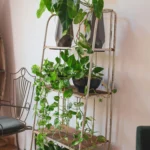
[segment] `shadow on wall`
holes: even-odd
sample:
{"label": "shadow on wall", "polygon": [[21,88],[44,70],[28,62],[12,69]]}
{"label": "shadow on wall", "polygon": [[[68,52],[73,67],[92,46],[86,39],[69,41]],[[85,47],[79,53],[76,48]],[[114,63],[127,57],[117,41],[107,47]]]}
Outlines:
{"label": "shadow on wall", "polygon": [[[9,96],[8,98],[9,88],[8,90],[9,86],[9,82],[8,80],[9,76],[9,72],[14,72],[15,68],[14,55],[14,50],[13,39],[12,26],[12,22],[11,13],[10,4],[9,0],[3,0],[5,1],[1,1],[0,4],[2,4],[1,7],[1,12],[0,16],[1,14],[0,20],[1,18],[0,22],[1,24],[0,28],[0,32],[2,36],[4,43],[5,50],[6,54],[6,67],[7,77],[7,81],[5,93],[5,99],[7,99],[8,101]],[[4,110],[3,109],[1,116],[2,114],[5,115],[10,115],[8,108],[5,107]]]}
{"label": "shadow on wall", "polygon": [[113,111],[113,127],[112,140],[112,144],[114,143],[116,144],[112,146],[112,150],[120,150],[129,149],[127,150],[135,149],[136,127],[140,125],[149,125],[148,120],[150,113],[149,107],[150,103],[147,99],[149,96],[149,79],[146,73],[150,71],[149,65],[150,61],[148,57],[150,53],[148,50],[149,40],[150,36],[149,32],[144,29],[140,24],[136,24],[133,26],[127,18],[122,20],[118,20],[118,24],[119,28],[118,27],[117,46],[121,49],[117,51],[116,62],[116,73],[115,82],[117,83],[118,93],[114,96]]}

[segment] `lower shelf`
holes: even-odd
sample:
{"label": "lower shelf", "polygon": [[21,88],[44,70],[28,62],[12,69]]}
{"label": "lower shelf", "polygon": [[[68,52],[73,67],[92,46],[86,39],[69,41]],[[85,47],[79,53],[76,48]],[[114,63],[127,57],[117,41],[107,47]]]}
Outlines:
{"label": "lower shelf", "polygon": [[0,150],[17,150],[17,147],[13,145],[7,145],[3,147],[0,147]]}
{"label": "lower shelf", "polygon": [[[78,133],[82,131],[77,131],[73,128],[65,126],[63,126],[61,131],[59,131],[53,128],[50,130],[45,130],[45,133],[47,133],[47,140],[49,141],[53,141],[55,144],[68,149],[71,150],[79,150],[79,146],[73,146],[72,148],[71,143],[72,143],[74,139],[73,137],[73,133]],[[104,142],[100,142],[98,141],[96,142],[97,137],[96,136],[92,136],[89,134],[85,134],[88,136],[88,140],[87,140],[83,142],[82,143],[82,148],[80,149],[85,150],[89,150],[100,149],[100,147],[104,147],[108,145],[109,142],[108,141]],[[34,132],[35,134],[39,134],[39,131],[35,130]]]}

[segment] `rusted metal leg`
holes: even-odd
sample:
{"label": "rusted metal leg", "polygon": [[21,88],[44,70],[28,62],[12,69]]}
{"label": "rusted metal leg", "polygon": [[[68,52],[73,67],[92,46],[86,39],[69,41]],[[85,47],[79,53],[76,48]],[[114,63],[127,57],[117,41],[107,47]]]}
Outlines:
{"label": "rusted metal leg", "polygon": [[36,150],[36,140],[37,134],[35,134],[35,138],[34,136],[35,140],[34,144],[35,150]]}

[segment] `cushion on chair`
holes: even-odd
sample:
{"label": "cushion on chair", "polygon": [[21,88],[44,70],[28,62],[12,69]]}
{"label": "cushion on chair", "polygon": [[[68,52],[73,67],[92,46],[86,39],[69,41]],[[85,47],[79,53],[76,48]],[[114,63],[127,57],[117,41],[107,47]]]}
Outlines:
{"label": "cushion on chair", "polygon": [[22,122],[14,118],[2,116],[0,116],[0,136],[5,135],[13,134],[19,132],[20,130],[25,128],[25,124]]}
{"label": "cushion on chair", "polygon": [[150,126],[139,126],[138,128],[137,126],[136,141],[136,150],[150,150]]}

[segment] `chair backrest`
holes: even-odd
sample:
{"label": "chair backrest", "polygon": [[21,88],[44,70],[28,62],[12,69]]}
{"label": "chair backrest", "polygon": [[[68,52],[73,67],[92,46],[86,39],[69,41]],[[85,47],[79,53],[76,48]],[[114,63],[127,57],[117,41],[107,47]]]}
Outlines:
{"label": "chair backrest", "polygon": [[[33,97],[34,88],[33,84],[35,80],[35,76],[33,76],[28,72],[26,68],[21,68],[18,72],[10,74],[10,89],[9,93],[10,95],[11,105],[12,115],[16,118],[25,122],[28,116],[30,110]],[[18,107],[13,107],[16,106]]]}

